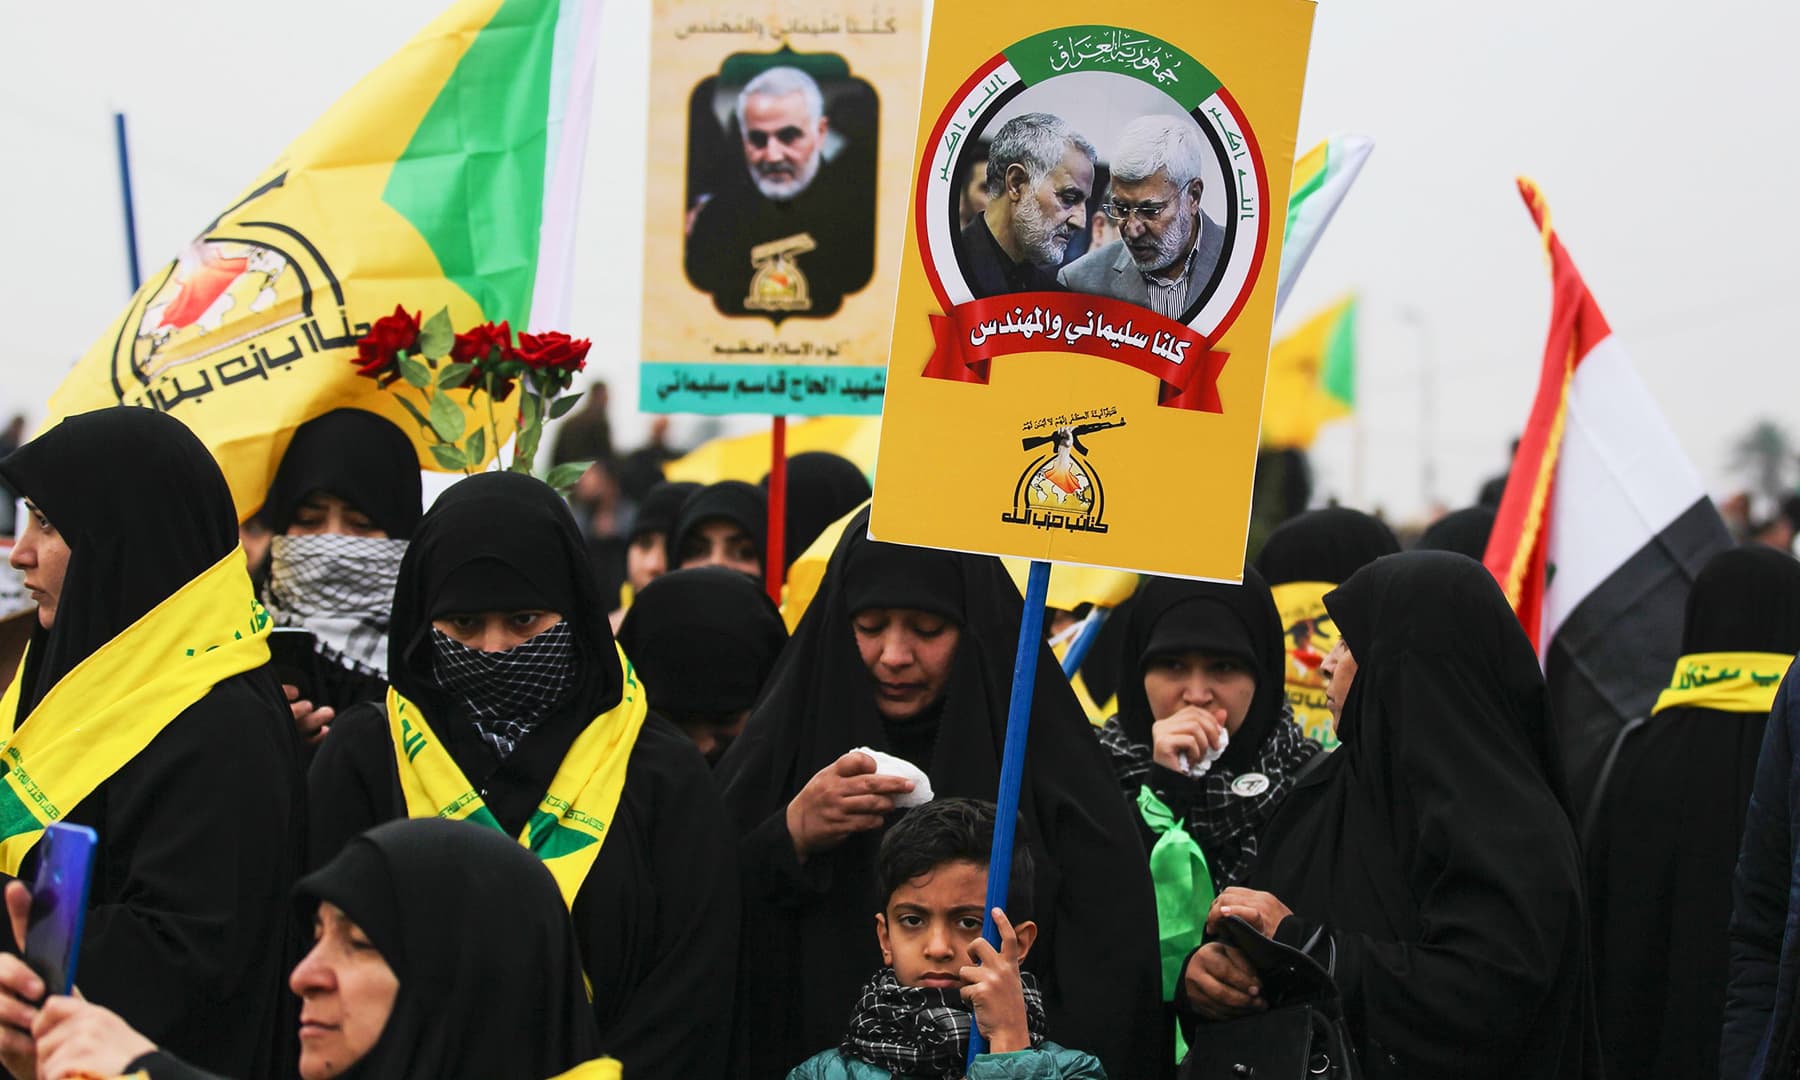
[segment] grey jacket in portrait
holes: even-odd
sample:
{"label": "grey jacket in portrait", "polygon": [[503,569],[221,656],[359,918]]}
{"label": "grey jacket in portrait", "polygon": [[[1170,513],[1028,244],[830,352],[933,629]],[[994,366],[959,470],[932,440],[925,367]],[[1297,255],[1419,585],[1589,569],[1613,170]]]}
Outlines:
{"label": "grey jacket in portrait", "polygon": [[[1071,291],[1107,296],[1145,307],[1149,307],[1149,289],[1143,274],[1137,267],[1122,238],[1094,250],[1062,268],[1058,275],[1058,283]],[[1182,310],[1191,309],[1212,276],[1222,254],[1223,227],[1202,213],[1200,233],[1192,271],[1187,281],[1187,291]]]}

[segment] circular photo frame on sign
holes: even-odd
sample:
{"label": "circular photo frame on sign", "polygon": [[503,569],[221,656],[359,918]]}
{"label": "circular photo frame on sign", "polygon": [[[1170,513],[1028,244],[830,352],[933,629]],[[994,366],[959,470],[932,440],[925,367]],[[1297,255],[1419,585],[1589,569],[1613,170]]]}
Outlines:
{"label": "circular photo frame on sign", "polygon": [[1013,352],[1082,352],[1129,364],[1163,378],[1160,404],[1217,412],[1216,376],[1225,358],[1211,349],[1240,313],[1261,271],[1269,237],[1266,170],[1253,132],[1227,87],[1192,55],[1156,37],[1117,26],[1061,27],[1014,43],[973,72],[939,115],[916,183],[915,222],[928,278],[945,315],[933,320],[938,344],[925,376],[984,382],[988,360]]}

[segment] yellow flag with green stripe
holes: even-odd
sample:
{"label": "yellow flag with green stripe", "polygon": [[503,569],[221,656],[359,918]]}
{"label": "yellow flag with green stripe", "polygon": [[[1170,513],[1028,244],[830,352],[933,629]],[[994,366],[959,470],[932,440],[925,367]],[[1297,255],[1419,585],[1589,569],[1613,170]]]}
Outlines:
{"label": "yellow flag with green stripe", "polygon": [[1263,447],[1305,449],[1311,445],[1321,424],[1352,414],[1355,403],[1356,367],[1356,298],[1348,295],[1318,314],[1271,348],[1262,422]]}
{"label": "yellow flag with green stripe", "polygon": [[[241,517],[258,509],[295,426],[328,410],[349,405],[384,414],[410,434],[416,429],[397,397],[355,373],[355,342],[376,319],[399,306],[428,315],[446,306],[456,329],[504,319],[520,330],[558,325],[566,316],[570,235],[585,141],[599,13],[597,0],[461,0],[348,92],[142,286],[51,397],[48,420],[115,404],[145,406],[177,416],[207,444],[224,469]],[[487,427],[486,402],[458,395],[473,433]],[[516,426],[518,395],[505,405],[499,426],[502,442]],[[477,464],[490,460],[497,446],[477,447]],[[441,467],[421,445],[421,467]]]}

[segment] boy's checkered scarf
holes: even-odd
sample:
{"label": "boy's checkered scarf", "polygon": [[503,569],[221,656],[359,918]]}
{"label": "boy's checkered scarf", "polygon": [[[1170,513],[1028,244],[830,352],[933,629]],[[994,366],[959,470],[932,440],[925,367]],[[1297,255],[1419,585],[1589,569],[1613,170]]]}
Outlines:
{"label": "boy's checkered scarf", "polygon": [[[840,1050],[846,1055],[902,1076],[959,1080],[964,1074],[973,1014],[956,989],[899,986],[892,968],[883,968],[864,986]],[[1021,973],[1032,1047],[1040,1047],[1045,1039],[1046,1023],[1042,995],[1032,974]]]}
{"label": "boy's checkered scarf", "polygon": [[431,629],[433,675],[438,684],[457,699],[483,739],[504,759],[527,733],[560,702],[574,682],[576,651],[573,633],[567,621],[562,621],[511,650],[489,653],[466,647],[435,628]]}

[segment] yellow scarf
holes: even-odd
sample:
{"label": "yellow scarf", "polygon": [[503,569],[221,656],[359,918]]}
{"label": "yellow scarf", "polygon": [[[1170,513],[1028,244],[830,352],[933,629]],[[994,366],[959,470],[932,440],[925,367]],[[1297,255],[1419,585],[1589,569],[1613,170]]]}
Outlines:
{"label": "yellow scarf", "polygon": [[[621,1064],[614,1058],[595,1058],[549,1080],[622,1080]],[[117,1080],[149,1080],[150,1074],[146,1071],[139,1071]],[[80,1076],[92,1076],[92,1074],[76,1074]]]}
{"label": "yellow scarf", "polygon": [[620,1062],[611,1058],[597,1058],[584,1063],[550,1080],[622,1080],[622,1070]]}
{"label": "yellow scarf", "polygon": [[[576,738],[519,838],[521,844],[536,853],[554,875],[566,904],[571,906],[604,841],[623,789],[629,756],[648,713],[641,686],[622,651],[617,651],[625,685],[619,705],[594,719]],[[469,820],[499,830],[501,826],[440,741],[419,708],[390,687],[388,695],[389,725],[408,816]]]}
{"label": "yellow scarf", "polygon": [[1771,710],[1781,681],[1796,657],[1790,655],[1763,653],[1703,653],[1682,656],[1678,659],[1670,686],[1661,693],[1652,711],[1653,716],[1669,708],[1687,706],[1750,714],[1766,714]]}
{"label": "yellow scarf", "polygon": [[[25,720],[0,746],[0,761],[7,769],[0,781],[0,871],[15,876],[46,825],[58,820],[139,753],[175,718],[226,678],[262,667],[271,659],[267,643],[270,619],[254,595],[242,547],[238,547],[78,664],[51,687]],[[24,661],[0,701],[0,725],[16,716],[28,663]]]}
{"label": "yellow scarf", "polygon": [[1285,691],[1296,721],[1308,737],[1328,750],[1338,745],[1333,720],[1326,705],[1327,681],[1318,664],[1335,646],[1340,635],[1323,603],[1323,596],[1338,586],[1322,582],[1292,582],[1270,587],[1284,632]]}

